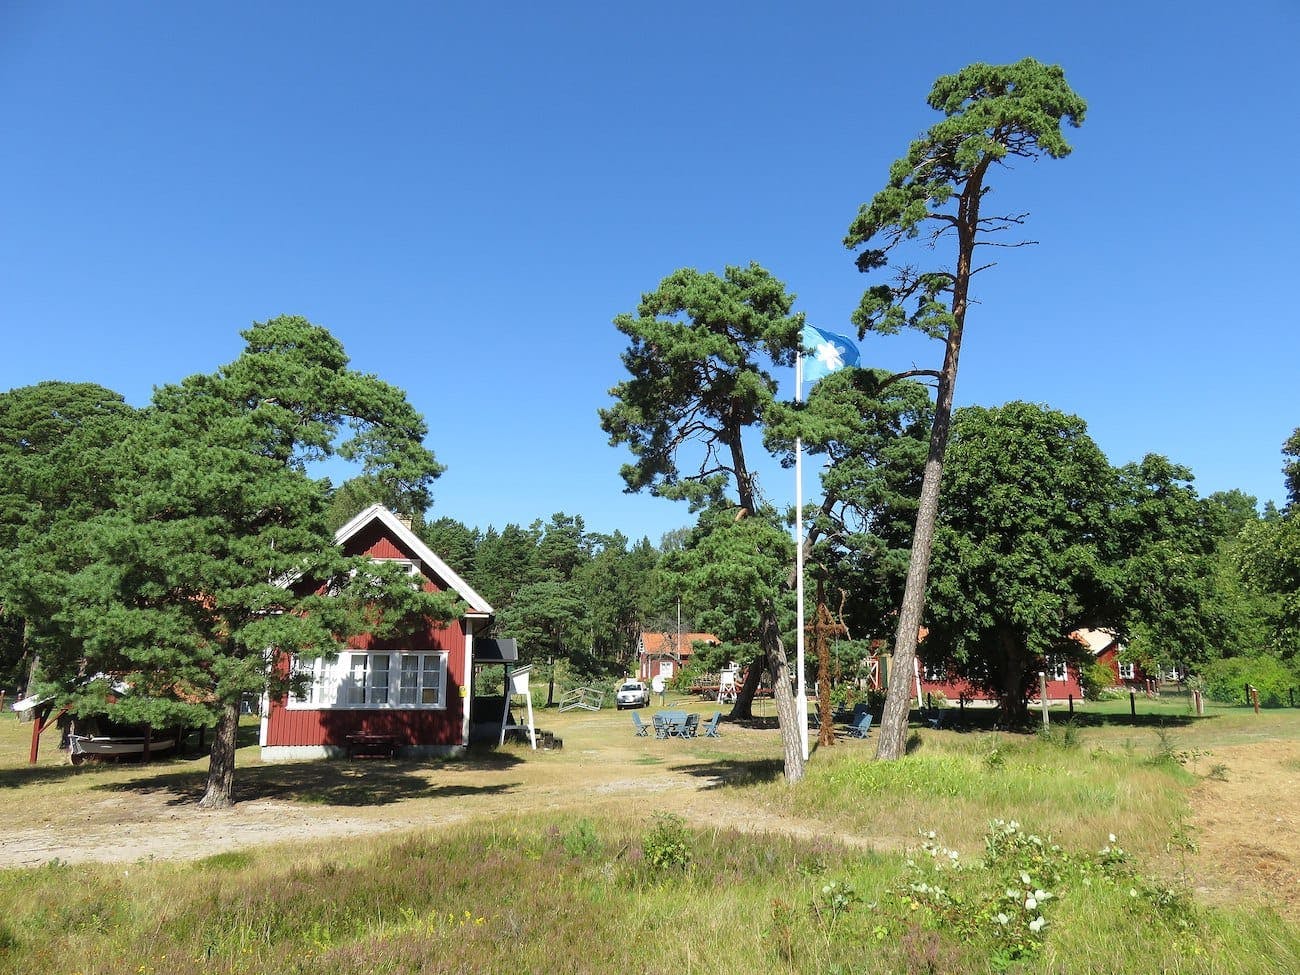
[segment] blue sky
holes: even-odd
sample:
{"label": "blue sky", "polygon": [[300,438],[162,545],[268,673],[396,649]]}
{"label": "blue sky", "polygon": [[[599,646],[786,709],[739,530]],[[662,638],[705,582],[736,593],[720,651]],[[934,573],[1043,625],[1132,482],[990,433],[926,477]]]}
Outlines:
{"label": "blue sky", "polygon": [[[882,184],[889,164],[936,116],[923,102],[934,78],[973,61],[1007,62],[1027,55],[1060,64],[1090,110],[1068,160],[1025,163],[996,177],[994,203],[1031,214],[1026,234],[1041,245],[1003,253],[998,267],[978,277],[956,396],[960,405],[1027,399],[1080,415],[1115,465],[1158,452],[1192,468],[1202,494],[1232,488],[1281,501],[1280,444],[1300,422],[1295,389],[1297,245],[1300,76],[1294,68],[1300,9],[1292,0],[956,4],[803,3],[345,3],[104,4],[11,0],[0,7],[0,187],[1,390],[49,379],[101,382],[142,406],[155,385],[210,371],[239,355],[239,329],[282,313],[301,314],[332,330],[360,368],[402,387],[430,422],[430,444],[447,467],[432,512],[483,527],[578,512],[593,529],[653,538],[690,520],[680,504],[622,494],[623,451],[608,447],[595,415],[621,376],[622,339],[610,321],[675,268],[760,262],[786,283],[813,324],[843,333],[865,283],[840,241],[858,207]],[[862,344],[863,365],[937,367],[939,348],[914,339],[872,337]],[[763,487],[780,504],[793,500],[788,474],[771,470]]]}

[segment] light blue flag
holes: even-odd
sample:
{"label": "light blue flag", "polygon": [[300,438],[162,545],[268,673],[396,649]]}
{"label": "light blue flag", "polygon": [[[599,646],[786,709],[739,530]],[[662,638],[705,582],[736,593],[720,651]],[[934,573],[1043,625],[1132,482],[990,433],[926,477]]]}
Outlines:
{"label": "light blue flag", "polygon": [[855,343],[847,337],[820,329],[810,325],[805,325],[802,334],[802,343],[804,348],[803,379],[805,383],[812,383],[844,367],[857,365],[860,354]]}

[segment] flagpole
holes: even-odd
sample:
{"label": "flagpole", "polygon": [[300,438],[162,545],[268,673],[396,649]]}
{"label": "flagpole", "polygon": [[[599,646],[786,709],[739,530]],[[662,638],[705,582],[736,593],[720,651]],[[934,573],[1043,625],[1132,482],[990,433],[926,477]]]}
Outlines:
{"label": "flagpole", "polygon": [[[804,541],[802,511],[802,460],[801,437],[795,436],[795,471],[796,487],[795,491],[796,579],[797,614],[796,627],[796,676],[797,682],[796,709],[803,761],[809,758],[808,714],[805,681],[805,634]],[[803,368],[803,354],[802,349],[796,359],[796,404],[802,402]]]}

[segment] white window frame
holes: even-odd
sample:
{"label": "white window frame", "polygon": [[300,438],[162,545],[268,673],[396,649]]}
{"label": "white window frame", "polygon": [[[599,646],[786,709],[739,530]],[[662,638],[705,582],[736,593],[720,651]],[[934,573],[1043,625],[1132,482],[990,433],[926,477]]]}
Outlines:
{"label": "white window frame", "polygon": [[1136,679],[1136,675],[1135,664],[1130,661],[1117,661],[1119,678],[1122,680],[1132,680]]}
{"label": "white window frame", "polygon": [[398,650],[343,651],[333,661],[325,658],[293,658],[290,665],[312,675],[313,679],[302,697],[290,695],[285,706],[291,710],[446,710],[449,652],[437,650],[402,651]]}
{"label": "white window frame", "polygon": [[[392,563],[404,566],[407,574],[415,579],[415,589],[423,588],[425,577],[420,567],[420,563],[416,560],[404,558],[373,558],[369,561],[375,564],[385,564]],[[326,589],[326,594],[332,597],[339,596],[342,587],[336,582],[331,582]],[[355,577],[357,573],[357,569],[350,569],[348,573],[349,580]]]}
{"label": "white window frame", "polygon": [[1064,656],[1058,655],[1054,655],[1048,658],[1049,671],[1048,679],[1054,682],[1065,682],[1069,680],[1069,675],[1068,662]]}
{"label": "white window frame", "polygon": [[946,668],[941,665],[934,665],[923,662],[922,669],[922,678],[925,682],[934,683],[947,683],[947,678]]}

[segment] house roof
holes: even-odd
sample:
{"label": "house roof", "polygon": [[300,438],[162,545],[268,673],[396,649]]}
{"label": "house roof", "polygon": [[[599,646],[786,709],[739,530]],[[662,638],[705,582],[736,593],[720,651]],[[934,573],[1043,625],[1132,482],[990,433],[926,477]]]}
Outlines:
{"label": "house roof", "polygon": [[674,633],[645,632],[641,633],[641,652],[650,656],[675,653],[680,656],[690,655],[693,651],[693,643],[697,641],[716,644],[721,642],[716,635],[709,633],[681,633],[681,650],[676,647],[678,634]]}
{"label": "house roof", "polygon": [[1115,633],[1103,630],[1080,629],[1074,631],[1071,636],[1083,644],[1094,656],[1101,653],[1113,644],[1119,643]]}
{"label": "house roof", "polygon": [[335,539],[338,544],[343,544],[373,522],[378,521],[469,606],[467,615],[492,615],[494,611],[490,604],[441,559],[407,526],[382,504],[375,504],[362,511],[340,528],[336,533]]}

